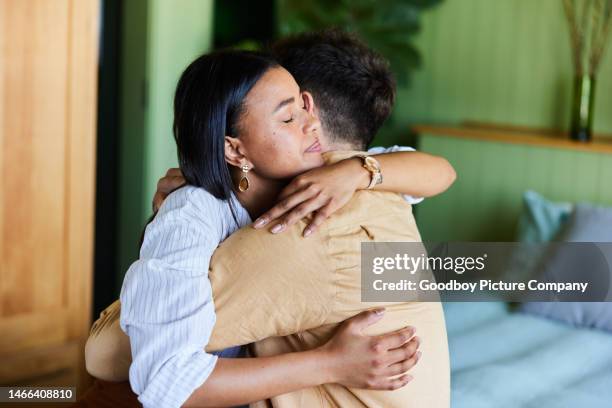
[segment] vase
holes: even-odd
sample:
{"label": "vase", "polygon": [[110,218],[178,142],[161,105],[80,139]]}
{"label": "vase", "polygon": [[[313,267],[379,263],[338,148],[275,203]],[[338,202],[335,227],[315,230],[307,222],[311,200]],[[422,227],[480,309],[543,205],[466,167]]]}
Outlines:
{"label": "vase", "polygon": [[592,133],[595,87],[596,81],[594,76],[588,74],[576,76],[574,80],[573,99],[571,117],[570,136],[572,140],[587,142],[592,139]]}

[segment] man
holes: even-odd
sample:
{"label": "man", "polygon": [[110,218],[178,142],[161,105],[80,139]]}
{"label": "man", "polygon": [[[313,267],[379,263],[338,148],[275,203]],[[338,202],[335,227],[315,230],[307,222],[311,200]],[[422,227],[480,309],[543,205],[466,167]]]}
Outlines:
{"label": "man", "polygon": [[[230,236],[216,251],[211,263],[210,277],[213,288],[217,323],[207,350],[214,350],[257,341],[254,347],[255,355],[264,356],[309,349],[325,342],[340,321],[380,304],[360,302],[360,242],[365,241],[421,241],[408,203],[396,194],[362,191],[324,224],[314,223],[321,230],[307,239],[301,238],[306,221],[292,222],[305,214],[289,213],[281,223],[287,231],[278,235],[247,227]],[[339,150],[364,150],[392,110],[394,95],[394,84],[384,61],[352,37],[338,31],[303,35],[277,43],[275,51],[282,65],[290,71],[303,89],[312,93],[322,122],[322,143],[330,152],[325,156],[328,164],[359,154]],[[440,303],[387,303],[388,312],[371,334],[394,331],[408,324],[416,326],[422,340],[423,360],[414,371],[415,380],[408,386],[393,392],[376,392],[346,388],[332,384],[278,396],[269,401],[275,407],[343,407],[358,406],[381,407],[443,407],[449,405],[449,368],[444,320]],[[108,377],[125,380],[129,363],[129,344],[119,328],[117,319],[108,319],[108,314],[93,330],[89,357],[103,353],[100,339],[110,339],[120,345],[121,351],[104,368],[88,359],[88,367],[95,373],[114,371]],[[454,175],[451,170],[448,177],[433,189],[443,190],[451,183]],[[269,220],[279,213],[274,210],[263,220]],[[378,175],[373,168],[372,178]],[[127,364],[121,365],[120,356]]]}

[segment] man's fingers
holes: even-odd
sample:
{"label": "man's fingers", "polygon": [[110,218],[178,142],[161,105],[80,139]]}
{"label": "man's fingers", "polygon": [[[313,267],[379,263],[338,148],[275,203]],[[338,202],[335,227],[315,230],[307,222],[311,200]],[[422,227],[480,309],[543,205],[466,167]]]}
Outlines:
{"label": "man's fingers", "polygon": [[[302,203],[310,199],[317,194],[313,189],[307,188],[293,194],[290,196],[283,199],[273,207],[258,218],[253,225],[254,228],[261,228],[269,224],[276,219],[280,217]],[[272,231],[276,233],[281,231]]]}
{"label": "man's fingers", "polygon": [[385,373],[386,375],[393,376],[404,374],[413,368],[418,362],[422,354],[419,350],[418,352],[414,353],[411,357],[405,360],[396,363],[389,366],[387,371]]}
{"label": "man's fingers", "polygon": [[400,347],[410,340],[414,335],[416,330],[413,326],[409,326],[404,328],[397,331],[379,336],[379,340],[386,350],[394,349]]}

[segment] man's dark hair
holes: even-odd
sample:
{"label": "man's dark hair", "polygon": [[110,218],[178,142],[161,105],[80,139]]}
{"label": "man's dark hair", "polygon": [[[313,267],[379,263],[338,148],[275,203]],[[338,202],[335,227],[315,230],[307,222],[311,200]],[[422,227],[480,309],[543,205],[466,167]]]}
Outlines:
{"label": "man's dark hair", "polygon": [[345,141],[363,150],[370,144],[383,123],[391,113],[395,97],[395,80],[390,70],[387,60],[368,47],[354,35],[337,29],[329,30],[301,34],[283,39],[272,45],[272,52],[280,63],[284,67],[293,75],[302,90],[312,93],[316,104],[319,110],[322,123],[330,139]]}

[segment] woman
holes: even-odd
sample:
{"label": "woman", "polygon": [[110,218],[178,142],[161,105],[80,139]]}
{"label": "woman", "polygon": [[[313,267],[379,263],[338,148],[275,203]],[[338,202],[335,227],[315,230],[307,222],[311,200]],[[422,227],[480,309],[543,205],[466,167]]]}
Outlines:
{"label": "woman", "polygon": [[[403,374],[416,363],[418,338],[405,343],[402,339],[412,337],[413,329],[407,328],[398,333],[372,338],[361,335],[360,330],[380,318],[380,314],[366,313],[351,319],[327,344],[316,350],[258,359],[217,358],[203,351],[214,324],[214,307],[206,273],[211,255],[218,244],[236,229],[249,223],[272,205],[288,179],[323,164],[317,135],[318,121],[312,114],[313,105],[309,94],[301,92],[290,74],[267,56],[244,52],[220,52],[201,57],[190,65],[179,80],[175,100],[175,121],[174,130],[182,173],[190,185],[170,195],[154,221],[147,228],[140,259],[129,268],[122,290],[121,326],[130,338],[133,359],[129,380],[145,406],[203,406],[236,405],[324,383],[335,382],[351,387],[394,389],[405,385],[411,377]],[[350,185],[340,195],[349,196],[366,181],[367,170],[344,183]],[[346,161],[342,168],[361,171],[353,162]],[[384,362],[381,369],[372,367],[372,361]],[[237,356],[237,350],[228,350],[224,356]]]}

